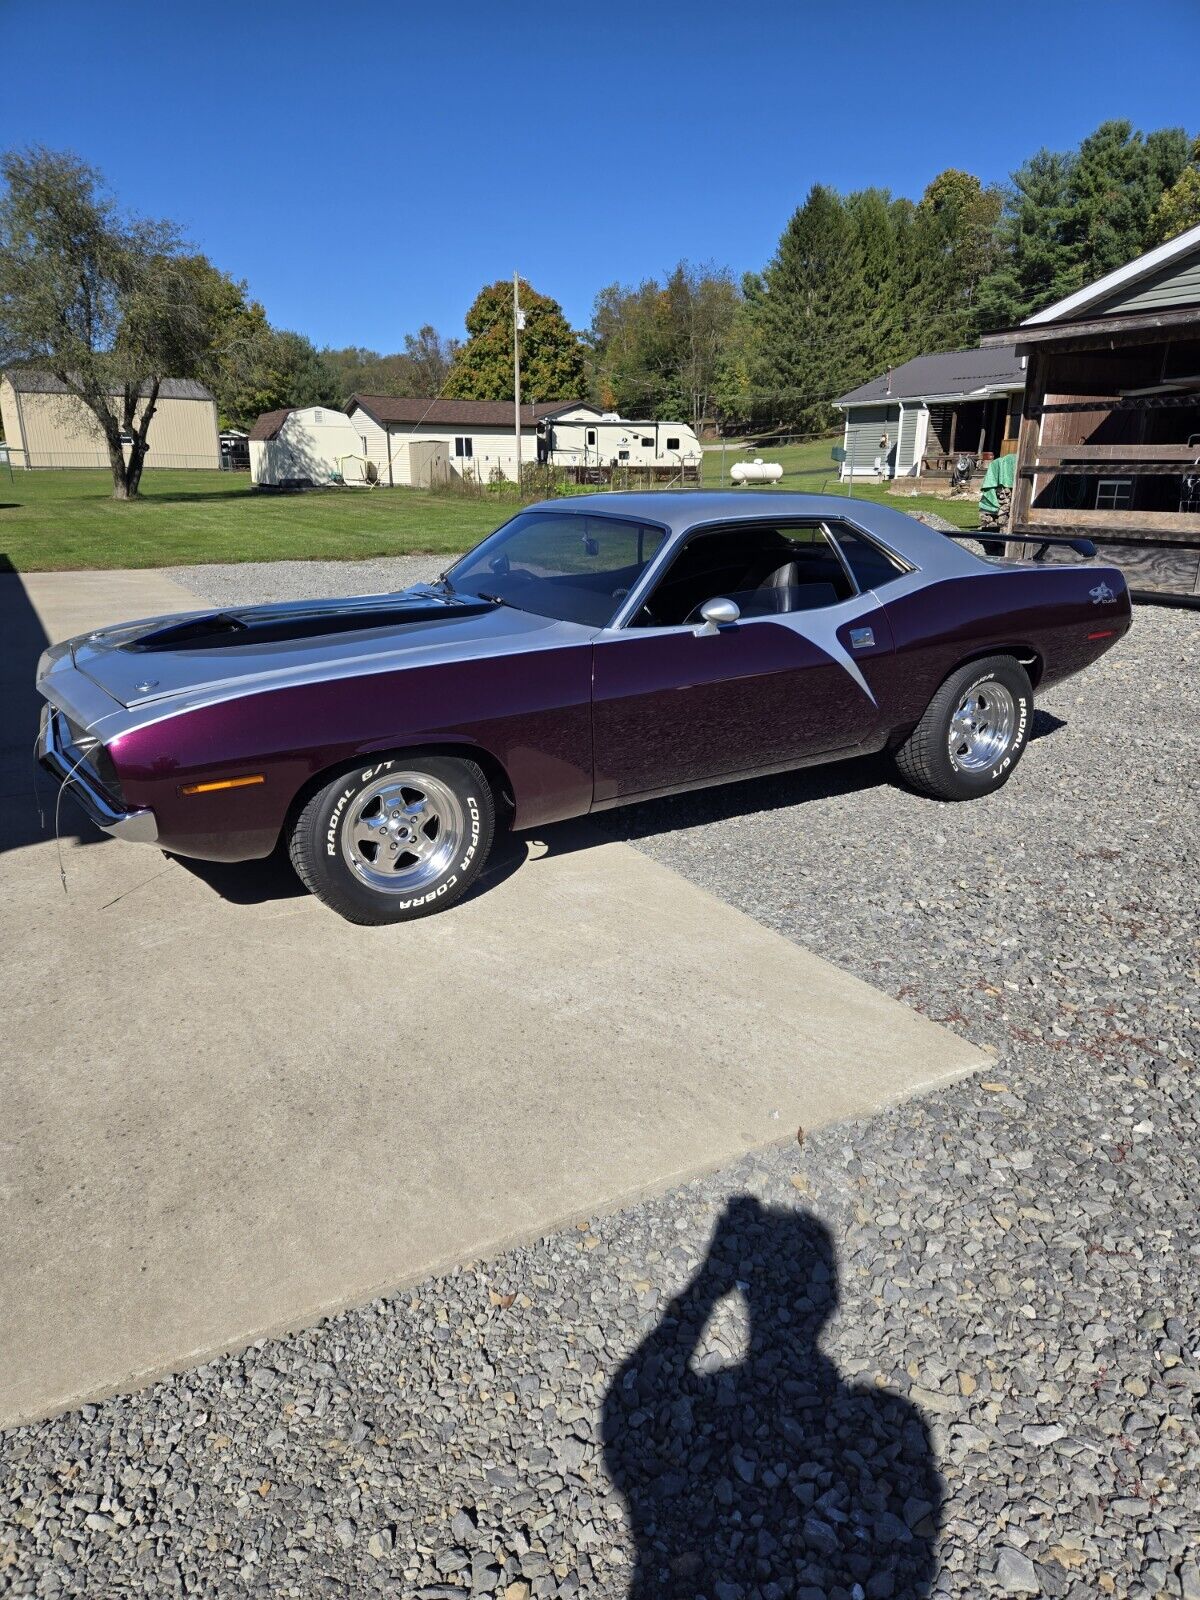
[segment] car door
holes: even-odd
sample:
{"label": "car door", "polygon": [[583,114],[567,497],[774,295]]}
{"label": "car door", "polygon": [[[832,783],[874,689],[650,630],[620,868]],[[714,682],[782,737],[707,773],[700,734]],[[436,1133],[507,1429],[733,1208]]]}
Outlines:
{"label": "car door", "polygon": [[717,780],[788,768],[839,751],[854,752],[882,735],[882,717],[868,678],[869,662],[891,652],[891,637],[885,613],[871,592],[859,592],[851,579],[846,597],[819,608],[766,616],[746,616],[711,633],[701,633],[694,622],[622,627],[597,638],[593,654],[594,805],[603,806]]}

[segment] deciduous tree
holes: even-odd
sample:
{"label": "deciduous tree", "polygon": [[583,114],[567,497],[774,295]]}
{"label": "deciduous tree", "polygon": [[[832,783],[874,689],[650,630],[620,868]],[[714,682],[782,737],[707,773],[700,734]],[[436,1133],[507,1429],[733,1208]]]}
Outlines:
{"label": "deciduous tree", "polygon": [[[514,355],[513,283],[502,279],[482,289],[466,315],[467,342],[456,351],[444,391],[448,397],[484,400],[501,400],[513,397]],[[558,303],[520,280],[520,305],[525,317],[521,341],[521,380],[523,401],[581,398],[584,388],[584,360],[581,342],[568,324]]]}
{"label": "deciduous tree", "polygon": [[147,437],[164,377],[200,377],[206,372],[217,337],[219,316],[211,289],[185,254],[173,224],[125,216],[104,189],[100,174],[72,154],[38,149],[4,154],[0,162],[5,188],[0,200],[0,361],[48,370],[94,416],[108,451],[115,499],[136,498],[148,448]]}

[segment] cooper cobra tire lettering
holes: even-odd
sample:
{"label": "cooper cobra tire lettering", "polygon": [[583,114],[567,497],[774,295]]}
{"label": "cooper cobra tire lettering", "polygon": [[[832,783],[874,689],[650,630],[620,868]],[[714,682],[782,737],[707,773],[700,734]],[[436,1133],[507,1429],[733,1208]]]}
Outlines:
{"label": "cooper cobra tire lettering", "polygon": [[468,869],[478,847],[481,829],[479,805],[475,797],[469,795],[466,801],[469,811],[471,834],[471,840],[460,862],[460,870],[464,872]]}
{"label": "cooper cobra tire lettering", "polygon": [[[386,925],[442,910],[465,893],[486,865],[495,827],[495,800],[482,769],[469,759],[417,752],[401,753],[336,776],[308,800],[295,820],[289,839],[289,855],[300,878],[314,895],[351,922],[368,925]],[[457,826],[462,830],[456,853],[446,864],[443,877],[402,898],[373,885],[355,871],[342,845],[343,825],[362,789],[397,767],[438,781],[453,791],[461,812]]]}

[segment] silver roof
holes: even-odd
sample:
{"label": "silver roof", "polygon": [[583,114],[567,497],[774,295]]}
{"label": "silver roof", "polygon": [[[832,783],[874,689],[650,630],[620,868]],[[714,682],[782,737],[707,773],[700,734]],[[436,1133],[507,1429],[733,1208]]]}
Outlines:
{"label": "silver roof", "polygon": [[941,352],[916,357],[881,374],[841,396],[833,403],[839,407],[886,403],[904,399],[947,398],[965,398],[983,391],[1024,389],[1026,373],[1014,345]]}
{"label": "silver roof", "polygon": [[923,571],[939,577],[990,570],[988,564],[955,541],[900,510],[845,495],[822,495],[773,491],[660,490],[643,492],[604,492],[593,495],[565,497],[532,505],[525,509],[575,515],[607,515],[635,519],[667,529],[673,540],[697,527],[713,523],[783,519],[825,519],[853,523]]}

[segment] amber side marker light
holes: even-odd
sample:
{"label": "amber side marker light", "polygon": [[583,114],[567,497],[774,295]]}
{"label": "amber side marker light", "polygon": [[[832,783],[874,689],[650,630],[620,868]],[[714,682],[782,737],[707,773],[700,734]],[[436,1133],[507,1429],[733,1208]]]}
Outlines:
{"label": "amber side marker light", "polygon": [[265,782],[265,775],[257,774],[185,785],[180,788],[181,795],[190,796],[217,791],[256,785]]}

